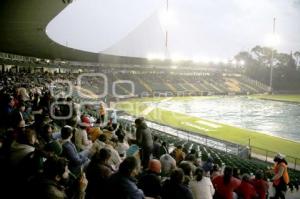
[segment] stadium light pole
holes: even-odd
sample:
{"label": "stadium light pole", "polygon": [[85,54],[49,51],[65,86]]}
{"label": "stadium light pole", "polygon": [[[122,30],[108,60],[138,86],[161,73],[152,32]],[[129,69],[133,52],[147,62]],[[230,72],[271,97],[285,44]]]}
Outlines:
{"label": "stadium light pole", "polygon": [[273,91],[273,67],[274,51],[274,46],[276,41],[275,40],[276,39],[275,32],[275,25],[276,19],[274,16],[273,21],[273,32],[272,36],[273,38],[272,40],[274,41],[270,41],[272,42],[271,49],[271,53],[270,68],[270,83],[269,81],[270,92],[272,95]]}
{"label": "stadium light pole", "polygon": [[[168,20],[166,25],[165,29],[166,27],[165,36],[165,58],[168,59],[168,22],[169,24]],[[168,16],[169,12],[168,14],[169,6],[169,2],[170,1],[166,0],[166,14],[168,18]]]}

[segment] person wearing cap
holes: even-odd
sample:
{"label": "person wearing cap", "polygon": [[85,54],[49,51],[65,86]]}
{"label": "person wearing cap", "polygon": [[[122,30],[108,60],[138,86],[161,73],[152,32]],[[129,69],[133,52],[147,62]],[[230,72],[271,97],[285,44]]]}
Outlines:
{"label": "person wearing cap", "polygon": [[148,169],[143,173],[139,179],[138,186],[139,188],[143,190],[145,196],[155,198],[159,198],[161,195],[161,181],[159,176],[161,172],[161,165],[160,161],[156,159],[153,159],[149,161]]}
{"label": "person wearing cap", "polygon": [[274,168],[274,172],[275,176],[273,178],[273,185],[275,188],[275,196],[272,198],[275,199],[280,199],[278,198],[284,199],[285,197],[285,193],[287,189],[287,184],[289,184],[289,182],[288,165],[287,161],[285,159],[284,155],[283,155],[279,153],[274,157],[274,163],[275,161]]}

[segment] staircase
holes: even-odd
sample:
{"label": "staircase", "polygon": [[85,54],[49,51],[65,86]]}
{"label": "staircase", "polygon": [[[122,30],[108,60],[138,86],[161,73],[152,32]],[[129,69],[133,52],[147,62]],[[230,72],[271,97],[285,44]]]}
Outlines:
{"label": "staircase", "polygon": [[144,81],[140,78],[138,76],[137,78],[138,82],[149,92],[151,93],[153,91],[151,87]]}
{"label": "staircase", "polygon": [[203,80],[204,84],[208,87],[210,87],[214,89],[216,91],[222,93],[223,91],[221,89],[214,85],[210,83],[206,80]]}
{"label": "staircase", "polygon": [[180,77],[183,82],[191,87],[193,90],[201,92],[202,91],[195,86],[186,80],[184,78]]}
{"label": "staircase", "polygon": [[167,82],[161,78],[161,79],[164,85],[165,84],[172,92],[176,93],[177,91],[177,89],[171,84]]}
{"label": "staircase", "polygon": [[234,92],[241,92],[240,85],[239,87],[239,82],[235,79],[230,78],[226,78],[225,80],[225,84],[226,84],[229,90],[229,91]]}
{"label": "staircase", "polygon": [[[129,90],[128,90],[120,84],[117,84],[117,88],[121,89],[126,95],[129,95],[130,94]],[[113,78],[117,80],[120,80],[117,76],[113,74]]]}
{"label": "staircase", "polygon": [[240,85],[241,85],[247,89],[249,91],[255,93],[259,93],[259,91],[255,88],[248,84],[241,82],[240,81]]}

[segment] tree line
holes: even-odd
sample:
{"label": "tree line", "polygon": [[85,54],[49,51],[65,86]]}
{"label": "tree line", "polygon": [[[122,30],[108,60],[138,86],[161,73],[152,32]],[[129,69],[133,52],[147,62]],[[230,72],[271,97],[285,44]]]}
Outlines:
{"label": "tree line", "polygon": [[235,57],[236,60],[245,60],[244,72],[247,76],[264,83],[268,86],[270,84],[271,66],[273,67],[273,85],[273,91],[300,91],[300,51],[292,52],[289,54],[279,52],[275,49],[273,49],[273,59],[272,56],[272,48],[257,45],[249,52],[245,51],[239,52]]}

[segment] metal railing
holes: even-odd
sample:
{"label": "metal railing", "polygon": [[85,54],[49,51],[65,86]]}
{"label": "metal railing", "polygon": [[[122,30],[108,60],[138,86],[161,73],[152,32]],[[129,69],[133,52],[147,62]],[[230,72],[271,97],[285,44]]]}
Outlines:
{"label": "metal railing", "polygon": [[[274,163],[273,159],[278,152],[276,152],[260,148],[251,146],[251,157],[257,159],[270,163]],[[300,159],[292,156],[288,156],[288,154],[285,158],[285,159],[288,163],[288,167],[292,169],[299,170],[300,170]]]}
{"label": "metal railing", "polygon": [[[235,155],[239,155],[245,151],[249,149],[245,146],[225,141],[214,138],[208,136],[202,135],[192,132],[181,129],[175,128],[158,123],[157,122],[147,121],[147,123],[148,127],[154,130],[162,132],[165,134],[173,136],[189,142],[189,141],[206,146],[212,148],[231,154]],[[124,116],[120,116],[119,120],[127,121],[128,122],[133,123],[135,119],[131,116],[126,116],[128,115]]]}
{"label": "metal railing", "polygon": [[[277,152],[272,151],[256,147],[250,146],[241,145],[221,140],[207,136],[198,134],[193,132],[191,132],[181,129],[175,128],[158,123],[157,122],[147,121],[148,127],[155,131],[159,131],[167,135],[175,137],[190,142],[192,142],[208,147],[230,154],[236,155],[242,158],[251,158],[270,163],[274,163],[273,159]],[[300,159],[295,157],[290,156],[286,156],[285,160],[286,159],[288,163],[289,168],[300,171]],[[119,120],[128,122],[129,123],[134,123],[134,117],[126,115],[123,116],[120,116]]]}

